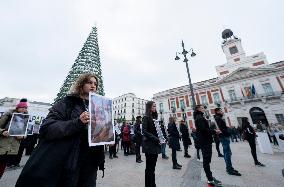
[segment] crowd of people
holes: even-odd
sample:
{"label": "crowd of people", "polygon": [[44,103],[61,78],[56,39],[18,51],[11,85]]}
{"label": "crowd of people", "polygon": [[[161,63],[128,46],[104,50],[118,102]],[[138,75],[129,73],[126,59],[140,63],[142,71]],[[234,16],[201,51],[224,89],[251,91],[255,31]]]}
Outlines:
{"label": "crowd of people", "polygon": [[[101,146],[89,147],[87,136],[88,131],[87,126],[90,119],[90,115],[88,111],[88,97],[90,92],[96,92],[99,83],[97,77],[93,74],[83,74],[77,80],[73,86],[70,94],[57,102],[52,107],[48,115],[41,125],[40,132],[40,136],[15,137],[9,136],[8,128],[12,113],[28,113],[28,109],[27,100],[21,100],[14,110],[7,113],[0,120],[0,177],[2,177],[6,167],[16,167],[19,165],[24,149],[26,149],[26,154],[30,156],[21,173],[16,183],[16,187],[27,187],[42,186],[40,187],[61,186],[73,187],[80,186],[96,186],[97,173],[98,169],[104,171],[105,153],[105,147]],[[170,116],[168,124],[164,124],[164,121],[159,120],[155,102],[150,101],[146,103],[146,112],[144,116],[137,116],[134,124],[125,122],[119,123],[115,122],[114,126],[115,132],[115,140],[113,145],[107,145],[110,159],[118,159],[118,152],[119,148],[123,149],[124,156],[135,155],[137,163],[142,163],[141,150],[145,155],[146,168],[145,169],[145,187],[156,187],[155,170],[159,153],[162,153],[162,159],[169,160],[166,150],[167,145],[171,150],[172,169],[179,170],[183,167],[177,160],[177,151],[182,151],[180,144],[181,140],[183,147],[183,154],[185,158],[192,158],[188,151],[192,144],[191,137],[196,151],[198,161],[202,162],[209,186],[222,186],[221,182],[213,176],[210,166],[212,155],[212,143],[215,142],[218,157],[225,159],[226,171],[229,175],[242,176],[233,166],[232,161],[232,152],[230,146],[230,142],[247,141],[251,149],[251,153],[256,166],[264,166],[257,158],[255,141],[256,137],[255,129],[251,126],[247,118],[243,118],[242,122],[242,126],[229,128],[223,117],[224,114],[221,108],[216,108],[213,122],[207,119],[205,115],[205,108],[201,105],[197,105],[193,113],[195,127],[190,130],[187,123],[183,119],[177,123],[176,118]],[[273,128],[268,126],[268,132],[273,139]],[[220,150],[220,143],[223,148],[223,155]]]}

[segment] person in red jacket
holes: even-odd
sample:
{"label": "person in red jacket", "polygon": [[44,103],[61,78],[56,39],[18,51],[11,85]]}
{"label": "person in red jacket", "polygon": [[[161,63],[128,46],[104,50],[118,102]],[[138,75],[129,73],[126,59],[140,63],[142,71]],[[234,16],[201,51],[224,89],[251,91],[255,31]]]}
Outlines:
{"label": "person in red jacket", "polygon": [[130,152],[131,139],[130,136],[130,128],[129,124],[125,123],[127,124],[123,127],[122,132],[122,139],[124,146],[124,156],[128,156]]}

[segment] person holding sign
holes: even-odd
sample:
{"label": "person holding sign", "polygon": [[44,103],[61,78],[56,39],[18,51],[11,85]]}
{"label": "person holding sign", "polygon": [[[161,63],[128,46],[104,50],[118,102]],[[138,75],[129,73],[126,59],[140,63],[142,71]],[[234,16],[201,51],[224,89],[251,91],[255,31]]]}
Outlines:
{"label": "person holding sign", "polygon": [[12,119],[13,113],[19,113],[26,114],[27,112],[27,104],[26,99],[24,100],[22,99],[17,105],[15,110],[13,110],[4,114],[0,119],[0,178],[1,178],[8,163],[9,162],[17,156],[19,150],[20,144],[20,140],[23,139],[23,136],[10,136],[9,132],[8,131],[11,119]]}
{"label": "person holding sign", "polygon": [[142,149],[143,153],[145,153],[146,160],[145,179],[145,187],[154,187],[156,186],[155,181],[155,169],[158,156],[161,152],[161,143],[154,123],[158,118],[158,114],[156,110],[156,106],[155,102],[149,100],[146,104],[146,112],[144,118],[143,116],[142,130],[143,138],[142,145]]}
{"label": "person holding sign", "polygon": [[59,186],[70,187],[75,187],[79,186],[83,187],[90,186],[96,186],[97,169],[104,170],[104,147],[102,146],[89,147],[88,140],[88,126],[90,119],[90,115],[88,111],[89,97],[89,92],[96,92],[99,84],[98,79],[94,74],[89,73],[80,75],[74,84],[71,89],[71,94],[63,98],[55,103],[50,110],[46,118],[43,122],[40,129],[40,139],[38,145],[33,152],[22,171],[16,183],[16,187],[23,187],[27,186],[32,187],[38,186],[45,187]]}

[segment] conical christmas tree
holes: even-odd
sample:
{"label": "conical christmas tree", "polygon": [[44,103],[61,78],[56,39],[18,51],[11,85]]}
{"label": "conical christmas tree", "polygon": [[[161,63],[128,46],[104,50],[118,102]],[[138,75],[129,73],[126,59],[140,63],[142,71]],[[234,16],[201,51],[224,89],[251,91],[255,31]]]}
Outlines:
{"label": "conical christmas tree", "polygon": [[86,73],[92,73],[96,74],[98,79],[99,79],[99,85],[97,93],[101,95],[104,95],[104,90],[102,77],[101,66],[100,62],[99,51],[97,35],[97,28],[93,26],[92,30],[78,56],[63,84],[64,85],[60,88],[60,92],[57,95],[56,101],[61,98],[65,96],[69,91],[71,87],[78,77],[80,75]]}

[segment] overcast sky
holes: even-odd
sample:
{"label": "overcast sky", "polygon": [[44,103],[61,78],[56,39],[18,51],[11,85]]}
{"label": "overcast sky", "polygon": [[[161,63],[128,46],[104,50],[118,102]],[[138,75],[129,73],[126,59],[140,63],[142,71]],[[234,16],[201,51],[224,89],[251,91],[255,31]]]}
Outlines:
{"label": "overcast sky", "polygon": [[236,1],[224,0],[202,0],[198,1],[188,0],[71,0],[32,0],[20,1],[11,0],[7,1],[0,1],[0,21],[1,25],[0,34],[0,98],[7,97],[13,97],[17,98],[26,97],[30,100],[49,102],[53,101],[92,28],[96,24],[98,31],[98,39],[106,97],[116,97],[125,93],[132,92],[141,98],[149,99],[156,93],[171,88],[188,84],[185,63],[174,61],[175,51],[181,51],[181,40],[183,39],[187,49],[193,48],[197,55],[190,60],[190,70],[193,82],[200,81],[216,77],[215,66],[226,63],[226,60],[221,48],[221,33],[225,28],[229,28],[240,38],[247,55],[252,55],[259,52],[264,52],[267,56],[269,63],[284,60],[284,23],[284,1],[278,0],[240,0]]}

